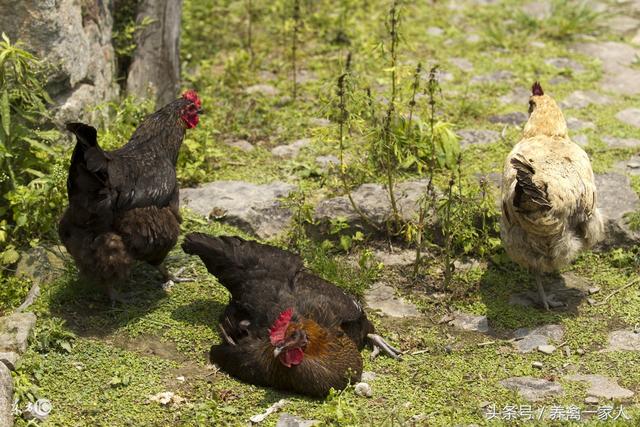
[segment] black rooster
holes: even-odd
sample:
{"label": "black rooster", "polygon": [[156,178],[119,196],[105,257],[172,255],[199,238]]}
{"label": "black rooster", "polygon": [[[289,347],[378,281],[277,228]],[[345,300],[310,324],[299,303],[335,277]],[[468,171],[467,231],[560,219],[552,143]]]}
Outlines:
{"label": "black rooster", "polygon": [[136,260],[147,262],[160,270],[164,280],[184,281],[171,275],[162,264],[167,254],[175,245],[180,232],[179,193],[175,169],[179,151],[187,129],[195,127],[199,120],[201,102],[195,91],[186,91],[183,96],[147,117],[138,127],[127,144],[117,150],[106,152],[98,145],[96,129],[81,123],[67,123],[67,129],[76,135],[77,141],[72,157],[67,183],[69,205],[59,223],[59,235],[62,242],[74,259],[82,275],[105,286],[112,302],[120,298],[113,287],[115,282],[124,280],[129,276],[132,265]]}

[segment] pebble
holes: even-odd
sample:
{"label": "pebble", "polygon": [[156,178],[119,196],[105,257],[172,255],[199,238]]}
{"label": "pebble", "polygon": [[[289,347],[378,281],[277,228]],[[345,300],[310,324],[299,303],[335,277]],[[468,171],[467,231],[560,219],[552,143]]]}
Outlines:
{"label": "pebble", "polygon": [[588,292],[591,296],[592,295],[599,292],[601,290],[600,287],[599,287],[595,286],[597,287],[592,287],[588,289]]}
{"label": "pebble", "polygon": [[585,353],[586,352],[582,349],[580,348],[579,347],[576,351],[578,355],[584,355]]}
{"label": "pebble", "polygon": [[571,350],[569,346],[564,346],[563,349],[564,353],[566,357],[570,357],[571,355]]}
{"label": "pebble", "polygon": [[355,384],[355,394],[362,397],[372,397],[372,391],[371,387],[368,383],[362,382]]}
{"label": "pebble", "polygon": [[595,305],[597,301],[595,299],[591,298],[587,298],[587,301],[589,305]]}
{"label": "pebble", "polygon": [[376,379],[377,375],[375,372],[369,371],[364,371],[361,376],[362,382],[364,382],[366,383],[374,381]]}
{"label": "pebble", "polygon": [[444,349],[447,354],[451,354],[453,350],[451,346],[450,345],[446,345],[444,348]]}
{"label": "pebble", "polygon": [[532,363],[532,367],[539,369],[542,369],[544,366],[543,362],[535,361]]}
{"label": "pebble", "polygon": [[593,396],[589,396],[585,398],[584,402],[587,404],[595,405],[599,404],[599,400],[597,397]]}
{"label": "pebble", "polygon": [[556,349],[556,347],[552,345],[541,345],[536,349],[541,352],[545,354],[552,354]]}

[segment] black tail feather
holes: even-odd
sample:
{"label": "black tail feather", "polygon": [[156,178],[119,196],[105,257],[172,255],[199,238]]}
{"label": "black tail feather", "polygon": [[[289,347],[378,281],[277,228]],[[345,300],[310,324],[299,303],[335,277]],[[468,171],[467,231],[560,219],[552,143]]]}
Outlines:
{"label": "black tail feather", "polygon": [[516,184],[514,200],[514,206],[524,212],[531,212],[539,210],[548,210],[552,207],[548,199],[546,188],[542,188],[534,183],[533,178],[536,172],[531,163],[521,156],[517,156],[511,159],[511,164],[516,170]]}

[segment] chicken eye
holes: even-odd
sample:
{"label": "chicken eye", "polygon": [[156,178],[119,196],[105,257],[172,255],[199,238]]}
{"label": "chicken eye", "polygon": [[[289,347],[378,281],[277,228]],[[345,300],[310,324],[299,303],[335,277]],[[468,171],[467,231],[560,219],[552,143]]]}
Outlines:
{"label": "chicken eye", "polygon": [[531,114],[535,108],[536,105],[534,101],[532,100],[530,100],[529,103],[529,107],[528,111],[530,115]]}

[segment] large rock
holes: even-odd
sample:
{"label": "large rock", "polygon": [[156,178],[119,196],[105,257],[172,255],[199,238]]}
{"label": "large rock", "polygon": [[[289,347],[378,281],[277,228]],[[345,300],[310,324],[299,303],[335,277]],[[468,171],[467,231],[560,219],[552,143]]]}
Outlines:
{"label": "large rock", "polygon": [[501,135],[497,132],[492,130],[478,129],[465,129],[457,131],[457,135],[461,138],[460,145],[463,148],[472,145],[483,145],[499,141]]}
{"label": "large rock", "polygon": [[557,342],[561,342],[564,336],[564,330],[561,325],[551,324],[538,327],[533,329],[525,328],[518,329],[514,333],[515,338],[514,345],[520,353],[528,353],[533,351],[540,346],[548,345],[550,340]]}
{"label": "large rock", "polygon": [[63,246],[55,246],[50,248],[38,246],[30,249],[22,254],[16,268],[15,276],[28,278],[34,283],[39,285],[50,282],[54,280],[61,275],[64,270],[65,265],[63,257],[68,253]]}
{"label": "large rock", "polygon": [[640,127],[640,108],[628,108],[617,113],[615,117],[624,123],[637,128]]}
{"label": "large rock", "polygon": [[116,97],[119,91],[115,79],[115,57],[111,42],[112,32],[111,0],[95,1],[60,0],[56,1],[29,0],[0,0],[0,20],[0,29],[14,41],[19,40],[31,51],[54,65],[57,69],[47,88],[57,105],[55,112],[56,121],[60,123],[81,120],[90,121],[95,118],[91,112],[93,106]]}
{"label": "large rock", "polygon": [[565,380],[587,382],[591,385],[587,392],[588,395],[608,399],[628,399],[634,396],[634,392],[618,385],[617,380],[599,375],[593,375],[572,375],[564,377]]}
{"label": "large rock", "polygon": [[623,95],[635,95],[640,93],[640,71],[636,70],[631,67],[639,51],[634,47],[621,42],[608,41],[604,42],[598,42],[580,43],[573,46],[573,50],[590,57],[595,57],[601,60],[604,72],[602,88],[608,91]]}
{"label": "large rock", "polygon": [[628,225],[625,216],[637,210],[640,206],[640,201],[637,194],[633,190],[630,185],[630,180],[628,176],[616,173],[596,174],[595,179],[598,195],[598,205],[601,212],[605,218],[605,237],[602,243],[605,246],[614,246],[634,244],[640,240],[640,233],[631,230]]}
{"label": "large rock", "polygon": [[558,383],[544,379],[540,379],[526,376],[524,377],[512,377],[499,382],[502,386],[511,390],[516,390],[523,399],[534,402],[541,400],[549,396],[557,396],[563,393],[563,387]]}
{"label": "large rock", "polygon": [[133,56],[127,79],[127,92],[142,98],[152,95],[155,99],[157,106],[162,106],[173,100],[177,95],[180,85],[180,75],[179,46],[181,23],[182,0],[142,0],[138,7],[137,22],[141,23],[145,17],[151,18],[151,24],[145,27],[137,36],[137,47]]}
{"label": "large rock", "polygon": [[271,151],[274,156],[285,159],[289,159],[297,157],[302,149],[310,145],[312,141],[310,138],[302,138],[304,139],[297,140],[289,144],[281,145],[274,147]]}
{"label": "large rock", "polygon": [[457,311],[453,314],[453,319],[448,323],[451,325],[459,329],[469,331],[474,331],[478,332],[485,333],[489,332],[488,320],[486,316],[475,315]]}
{"label": "large rock", "polygon": [[0,427],[9,427],[13,426],[13,417],[12,413],[13,399],[13,382],[11,374],[9,370],[4,364],[0,363]]}
{"label": "large rock", "polygon": [[0,352],[6,353],[11,352],[23,353],[26,351],[30,334],[36,323],[36,316],[30,312],[25,313],[16,313],[0,318]]}
{"label": "large rock", "polygon": [[581,109],[587,107],[592,104],[601,105],[611,104],[611,98],[593,91],[583,91],[579,90],[573,92],[559,104],[564,109],[568,109],[572,108],[577,109]]}
{"label": "large rock", "polygon": [[291,211],[281,205],[280,199],[296,189],[294,185],[278,182],[260,185],[241,181],[218,181],[202,185],[197,188],[180,189],[181,204],[206,217],[220,217],[224,221],[237,227],[248,233],[255,235],[263,239],[274,237],[286,229],[291,221]]}
{"label": "large rock", "polygon": [[[363,219],[353,207],[347,196],[341,196],[321,201],[316,207],[314,214],[314,221],[318,230],[322,234],[327,233],[332,220],[341,219],[351,226],[349,231],[359,230],[372,232],[371,224],[379,230],[384,230],[388,220],[392,219],[393,214],[388,192],[382,184],[367,183],[362,185],[352,192],[351,196],[355,204],[367,219]],[[414,218],[419,209],[419,200],[426,193],[428,181],[424,180],[402,182],[395,185],[394,193],[401,221],[408,221]]]}

